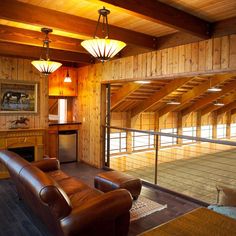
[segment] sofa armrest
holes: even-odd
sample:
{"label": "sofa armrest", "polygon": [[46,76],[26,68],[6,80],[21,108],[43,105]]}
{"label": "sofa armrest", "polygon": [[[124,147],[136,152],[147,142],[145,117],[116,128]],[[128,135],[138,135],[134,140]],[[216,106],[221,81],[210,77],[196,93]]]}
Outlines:
{"label": "sofa armrest", "polygon": [[[76,208],[72,209],[71,214],[61,220],[60,223],[65,234],[66,235],[78,235],[82,232],[87,230],[91,227],[95,228],[100,224],[104,225],[104,222],[110,223],[113,222],[121,216],[129,213],[129,211],[132,205],[132,199],[130,194],[127,190],[123,189],[119,189],[104,194],[89,201]],[[129,225],[129,218],[128,220],[128,227]]]}
{"label": "sofa armrest", "polygon": [[232,188],[220,185],[218,185],[216,186],[217,192],[217,205],[226,206],[236,206],[236,188]]}
{"label": "sofa armrest", "polygon": [[59,161],[55,158],[47,158],[45,159],[33,162],[30,163],[35,166],[45,172],[56,170],[59,170],[60,169],[60,165]]}

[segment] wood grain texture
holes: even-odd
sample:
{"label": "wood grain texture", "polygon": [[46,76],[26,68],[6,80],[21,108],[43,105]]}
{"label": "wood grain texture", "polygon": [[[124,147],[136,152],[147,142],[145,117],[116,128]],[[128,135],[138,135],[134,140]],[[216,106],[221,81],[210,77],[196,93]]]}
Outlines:
{"label": "wood grain texture", "polygon": [[[104,64],[96,64],[78,69],[79,96],[75,100],[73,108],[76,115],[76,120],[82,120],[80,140],[80,149],[82,160],[96,166],[100,166],[102,157],[99,154],[101,149],[100,144],[101,130],[101,103],[100,99],[101,93],[101,83],[108,83],[150,79],[155,80],[171,78],[176,80],[176,84],[179,79],[184,77],[214,74],[230,72],[235,72],[236,68],[234,61],[235,50],[236,46],[235,42],[235,35],[221,37],[187,45],[177,46],[170,50],[166,49],[153,52],[110,61]],[[159,120],[160,123],[159,128],[172,128],[177,120],[177,112],[162,115]],[[205,117],[202,121],[202,125],[210,123],[211,116],[203,116]],[[231,87],[236,84],[231,84],[227,88]]]}

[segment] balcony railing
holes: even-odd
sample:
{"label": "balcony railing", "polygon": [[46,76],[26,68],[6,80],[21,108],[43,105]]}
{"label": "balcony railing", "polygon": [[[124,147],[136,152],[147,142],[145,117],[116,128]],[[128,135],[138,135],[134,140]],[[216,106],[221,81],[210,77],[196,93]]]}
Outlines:
{"label": "balcony railing", "polygon": [[[159,186],[194,198],[209,203],[215,203],[217,194],[216,187],[217,184],[224,185],[231,187],[236,187],[236,142],[227,140],[218,140],[168,133],[139,130],[128,128],[122,128],[110,126],[106,126],[108,132],[106,146],[106,150],[105,163],[112,169],[122,171],[138,177],[148,182]],[[123,152],[115,154],[113,144],[111,145],[109,138],[113,133],[126,133],[126,144],[123,142]],[[138,142],[134,141],[138,138]],[[126,145],[126,150],[124,147]]]}

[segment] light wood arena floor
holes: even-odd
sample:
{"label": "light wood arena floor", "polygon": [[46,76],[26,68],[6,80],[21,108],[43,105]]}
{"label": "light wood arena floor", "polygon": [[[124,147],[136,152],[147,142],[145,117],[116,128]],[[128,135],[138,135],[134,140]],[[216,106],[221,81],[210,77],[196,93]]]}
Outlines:
{"label": "light wood arena floor", "polygon": [[[205,143],[196,143],[193,144],[161,149],[158,152],[157,183],[160,186],[209,203],[216,203],[216,184],[226,185],[227,186],[236,188],[236,146],[231,146],[219,144]],[[112,156],[110,159],[110,167],[113,169],[125,172],[131,174],[149,182],[154,183],[155,169],[155,151],[145,151],[143,152],[139,152],[117,156]]]}

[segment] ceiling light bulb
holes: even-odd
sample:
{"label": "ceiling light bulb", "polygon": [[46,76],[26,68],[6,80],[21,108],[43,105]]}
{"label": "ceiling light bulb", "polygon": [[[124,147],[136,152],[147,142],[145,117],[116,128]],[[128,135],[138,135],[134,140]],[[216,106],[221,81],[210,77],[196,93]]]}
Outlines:
{"label": "ceiling light bulb", "polygon": [[64,77],[64,82],[67,83],[71,83],[72,81],[71,77],[69,75],[69,71],[67,69],[67,73],[65,79]]}
{"label": "ceiling light bulb", "polygon": [[144,81],[146,80],[142,81],[135,81],[135,83],[142,84],[148,84],[152,82],[148,81]]}
{"label": "ceiling light bulb", "polygon": [[216,106],[224,106],[224,103],[216,102],[213,104]]}
{"label": "ceiling light bulb", "polygon": [[181,103],[177,101],[170,101],[166,103],[169,105],[180,105]]}
{"label": "ceiling light bulb", "polygon": [[217,87],[212,87],[207,90],[209,92],[218,92],[222,91],[222,89]]}

